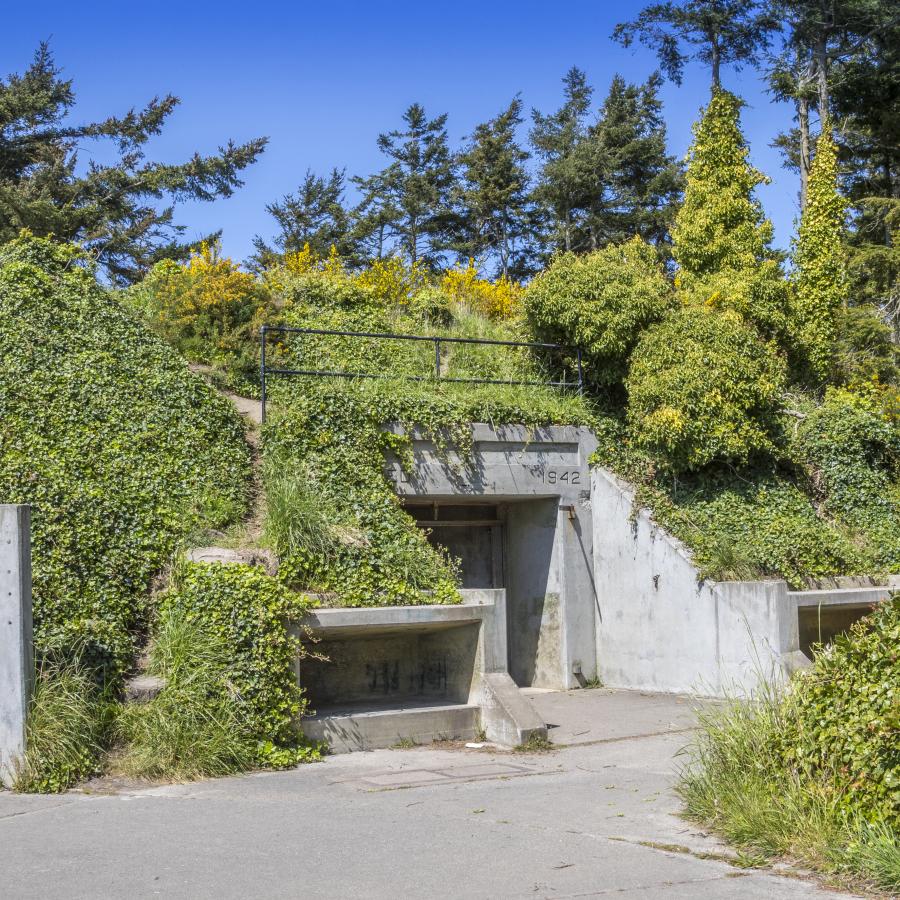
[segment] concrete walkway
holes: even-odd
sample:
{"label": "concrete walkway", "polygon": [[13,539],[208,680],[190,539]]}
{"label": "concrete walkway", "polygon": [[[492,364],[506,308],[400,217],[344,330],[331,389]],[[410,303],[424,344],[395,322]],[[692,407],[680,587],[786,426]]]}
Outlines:
{"label": "concrete walkway", "polygon": [[676,751],[685,743],[692,720],[689,703],[676,698],[595,690],[565,694],[533,693],[532,700],[552,726],[553,739],[567,746],[538,756],[436,747],[351,754],[295,770],[177,786],[148,787],[106,795],[73,792],[56,798],[0,794],[0,895],[4,898],[247,898],[506,898],[510,897],[761,898],[768,900],[840,897],[798,877],[734,867],[722,858],[723,848],[675,815],[679,805],[671,792]]}

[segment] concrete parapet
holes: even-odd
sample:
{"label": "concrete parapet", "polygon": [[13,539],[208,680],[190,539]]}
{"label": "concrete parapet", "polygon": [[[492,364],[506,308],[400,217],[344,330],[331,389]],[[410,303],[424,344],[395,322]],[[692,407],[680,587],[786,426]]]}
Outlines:
{"label": "concrete parapet", "polygon": [[26,721],[33,681],[33,657],[30,528],[30,510],[29,506],[1,504],[0,509],[0,781],[8,787],[15,776],[15,767],[25,750]]}

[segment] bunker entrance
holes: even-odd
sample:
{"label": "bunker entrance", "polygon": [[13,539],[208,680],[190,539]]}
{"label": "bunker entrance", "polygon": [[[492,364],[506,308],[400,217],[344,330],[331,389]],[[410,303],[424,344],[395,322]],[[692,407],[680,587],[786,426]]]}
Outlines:
{"label": "bunker entrance", "polygon": [[426,529],[430,543],[445,550],[460,563],[461,583],[462,588],[492,589],[505,587],[504,570],[504,532],[505,508],[495,504],[450,504],[433,501],[428,503],[409,504],[408,510],[421,528]]}
{"label": "bunker entrance", "polygon": [[461,586],[468,589],[504,589],[506,598],[507,670],[518,686],[557,686],[561,680],[560,631],[561,624],[559,570],[561,566],[556,542],[559,522],[559,498],[544,498],[504,498],[502,503],[493,498],[480,502],[430,498],[407,501],[406,507],[419,526],[427,531],[429,541],[459,561]]}

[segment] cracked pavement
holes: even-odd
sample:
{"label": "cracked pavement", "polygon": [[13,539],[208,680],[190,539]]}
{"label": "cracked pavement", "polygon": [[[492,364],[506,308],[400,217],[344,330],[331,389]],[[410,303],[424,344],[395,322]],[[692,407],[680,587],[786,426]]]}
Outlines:
{"label": "cracked pavement", "polygon": [[558,748],[543,754],[520,754],[442,746],[352,754],[282,773],[267,773],[181,785],[134,787],[111,793],[72,792],[51,798],[0,793],[0,896],[7,898],[137,898],[159,896],[178,898],[508,897],[761,898],[846,898],[848,894],[829,891],[797,873],[741,868],[728,863],[729,850],[677,816],[678,802],[672,791],[678,751],[687,742],[693,718],[689,701],[679,698],[597,690],[554,694],[530,691],[529,696],[549,723]]}

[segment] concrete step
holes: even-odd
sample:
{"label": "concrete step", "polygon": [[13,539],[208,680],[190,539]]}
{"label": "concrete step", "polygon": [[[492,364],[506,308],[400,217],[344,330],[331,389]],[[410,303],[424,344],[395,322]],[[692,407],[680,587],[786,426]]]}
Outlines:
{"label": "concrete step", "polygon": [[470,704],[436,704],[432,701],[419,702],[405,702],[392,706],[355,705],[318,709],[316,715],[303,719],[303,731],[310,739],[327,743],[333,753],[340,753],[391,747],[401,743],[427,744],[437,740],[473,740],[479,725],[479,706]]}

